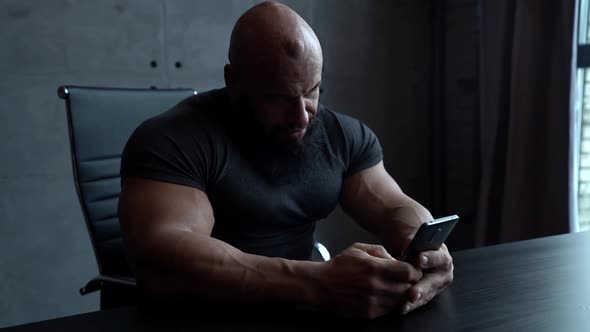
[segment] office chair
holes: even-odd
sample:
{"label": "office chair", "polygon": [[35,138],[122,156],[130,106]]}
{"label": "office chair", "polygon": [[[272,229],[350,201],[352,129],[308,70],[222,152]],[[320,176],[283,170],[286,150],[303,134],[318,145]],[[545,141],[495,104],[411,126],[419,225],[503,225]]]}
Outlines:
{"label": "office chair", "polygon": [[[120,190],[120,164],[122,151],[128,139],[137,126],[147,119],[168,110],[182,99],[197,94],[194,89],[137,89],[61,86],[58,90],[58,97],[65,99],[75,185],[99,269],[99,275],[88,282],[79,292],[83,295],[101,290],[100,303],[101,309],[120,306],[136,302],[136,284],[133,274],[127,261],[120,230],[117,209]],[[329,251],[320,243],[316,241],[313,259],[326,261],[330,259]]]}
{"label": "office chair", "polygon": [[77,192],[98,265],[99,275],[88,282],[80,291],[82,295],[101,290],[101,309],[132,303],[135,299],[135,280],[128,263],[123,245],[117,212],[118,198],[121,190],[119,176],[121,156],[125,144],[132,133],[140,123],[167,110],[183,99],[197,93],[192,89],[132,89],[61,86],[58,90],[59,97],[65,99],[74,177]]}

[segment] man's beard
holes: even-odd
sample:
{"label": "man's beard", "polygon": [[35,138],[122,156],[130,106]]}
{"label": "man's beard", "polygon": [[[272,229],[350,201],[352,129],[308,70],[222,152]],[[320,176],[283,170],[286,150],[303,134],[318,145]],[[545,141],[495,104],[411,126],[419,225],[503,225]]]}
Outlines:
{"label": "man's beard", "polygon": [[259,124],[255,124],[253,114],[249,110],[243,113],[248,114],[246,120],[243,115],[236,118],[240,121],[239,128],[256,128],[252,130],[238,130],[237,140],[245,156],[262,178],[275,185],[290,185],[306,181],[307,175],[318,171],[319,163],[325,152],[327,137],[324,125],[317,115],[310,119],[304,136],[301,140],[279,143],[278,132],[284,128],[278,128],[274,131],[265,132]]}
{"label": "man's beard", "polygon": [[269,148],[267,152],[260,155],[260,167],[262,174],[271,182],[282,185],[287,184],[294,184],[306,181],[306,175],[317,171],[320,159],[324,152],[324,147],[326,140],[325,128],[322,122],[317,117],[313,117],[309,122],[305,136],[299,141],[292,142],[273,148]]}

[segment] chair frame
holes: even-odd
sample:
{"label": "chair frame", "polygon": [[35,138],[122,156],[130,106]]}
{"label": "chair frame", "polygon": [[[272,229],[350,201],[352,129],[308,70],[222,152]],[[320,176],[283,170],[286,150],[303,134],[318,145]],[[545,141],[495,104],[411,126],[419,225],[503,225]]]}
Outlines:
{"label": "chair frame", "polygon": [[[69,88],[76,88],[93,89],[93,87],[69,86],[60,86],[57,92],[58,96],[65,101],[66,107],[69,140],[74,181],[77,194],[91,242],[93,250],[99,271],[99,275],[90,280],[86,285],[79,290],[80,294],[84,295],[112,286],[130,288],[136,288],[137,284],[134,278],[116,275],[104,275],[103,268],[101,262],[98,256],[95,240],[95,236],[84,199],[84,195],[80,187],[79,180],[78,159],[75,147],[75,141],[72,114],[69,98]],[[116,90],[143,91],[149,89],[131,88],[95,88],[102,90]],[[192,91],[196,96],[196,90]],[[171,90],[178,90],[176,89],[168,89]]]}

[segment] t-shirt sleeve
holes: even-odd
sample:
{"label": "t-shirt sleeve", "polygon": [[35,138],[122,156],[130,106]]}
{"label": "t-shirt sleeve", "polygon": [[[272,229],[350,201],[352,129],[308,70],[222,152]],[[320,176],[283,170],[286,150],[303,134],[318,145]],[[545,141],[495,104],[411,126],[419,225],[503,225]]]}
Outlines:
{"label": "t-shirt sleeve", "polygon": [[369,127],[360,121],[352,117],[340,114],[340,121],[343,128],[348,150],[348,161],[345,176],[349,176],[358,172],[376,165],[383,160],[382,148],[377,137]]}
{"label": "t-shirt sleeve", "polygon": [[126,144],[122,155],[120,175],[122,180],[127,177],[139,177],[197,188],[204,191],[209,180],[208,172],[209,166],[207,162],[207,152],[206,140],[202,141],[200,146],[189,150],[185,146],[185,140],[176,133],[173,135],[164,128],[156,125],[151,119],[145,122],[136,129]]}

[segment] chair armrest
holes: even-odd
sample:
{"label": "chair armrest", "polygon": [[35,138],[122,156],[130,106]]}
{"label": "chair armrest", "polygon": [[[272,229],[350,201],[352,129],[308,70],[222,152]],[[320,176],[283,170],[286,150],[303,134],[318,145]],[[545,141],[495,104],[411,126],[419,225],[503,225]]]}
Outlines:
{"label": "chair armrest", "polygon": [[117,276],[113,276],[99,275],[94,278],[88,282],[85,286],[80,289],[80,294],[85,295],[110,286],[115,286],[129,288],[136,288],[136,282],[134,278],[129,277]]}
{"label": "chair armrest", "polygon": [[316,241],[314,244],[314,251],[316,251],[319,255],[323,261],[329,261],[331,258],[331,256],[327,248],[321,243]]}

